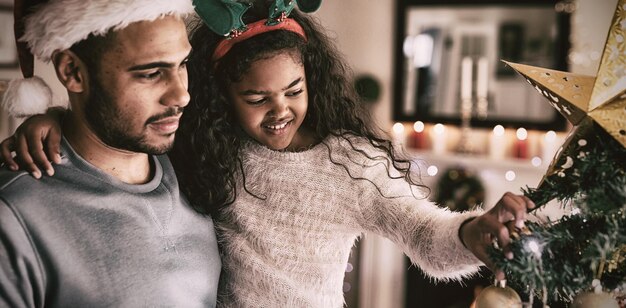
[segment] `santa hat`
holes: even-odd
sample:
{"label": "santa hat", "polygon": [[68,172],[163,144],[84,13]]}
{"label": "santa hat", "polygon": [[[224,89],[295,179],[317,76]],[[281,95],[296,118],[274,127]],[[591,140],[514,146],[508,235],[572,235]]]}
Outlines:
{"label": "santa hat", "polygon": [[103,35],[109,31],[122,29],[135,22],[144,21],[152,21],[166,15],[184,16],[195,12],[191,0],[16,0],[14,7],[15,27],[14,27],[19,60],[24,79],[17,79],[10,82],[2,100],[2,105],[12,116],[21,117],[45,112],[52,102],[50,89],[41,78],[34,76],[34,55],[48,63],[55,52],[68,49],[75,44],[87,38],[90,34]]}

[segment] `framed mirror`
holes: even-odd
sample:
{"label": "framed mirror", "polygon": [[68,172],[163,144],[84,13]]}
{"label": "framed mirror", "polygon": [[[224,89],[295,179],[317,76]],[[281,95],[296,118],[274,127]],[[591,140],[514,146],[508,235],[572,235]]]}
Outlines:
{"label": "framed mirror", "polygon": [[492,127],[498,124],[508,126],[547,130],[564,130],[566,120],[529,86],[524,84],[524,79],[499,60],[503,60],[559,70],[567,71],[567,55],[569,50],[570,16],[575,4],[567,1],[541,0],[500,1],[480,0],[469,1],[463,0],[397,0],[396,12],[395,71],[393,114],[395,121],[421,121],[429,123],[461,124],[461,110],[471,110],[471,127]]}

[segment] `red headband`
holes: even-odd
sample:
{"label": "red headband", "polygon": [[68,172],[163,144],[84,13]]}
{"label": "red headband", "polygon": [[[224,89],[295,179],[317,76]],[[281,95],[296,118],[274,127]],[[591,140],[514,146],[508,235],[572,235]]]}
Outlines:
{"label": "red headband", "polygon": [[287,30],[298,34],[307,40],[306,34],[301,26],[294,20],[290,18],[286,18],[275,25],[267,25],[267,19],[257,21],[248,25],[246,30],[242,32],[238,32],[234,31],[231,35],[231,37],[223,40],[219,43],[214,52],[212,57],[212,61],[215,62],[222,58],[235,44],[260,34],[277,30]]}

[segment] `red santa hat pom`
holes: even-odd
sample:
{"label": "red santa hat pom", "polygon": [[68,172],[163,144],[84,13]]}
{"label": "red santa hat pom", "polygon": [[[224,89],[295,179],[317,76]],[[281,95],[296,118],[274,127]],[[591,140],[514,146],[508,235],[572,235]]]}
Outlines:
{"label": "red santa hat pom", "polygon": [[34,76],[30,78],[20,79],[15,79],[10,82],[3,96],[2,105],[3,109],[7,111],[12,117],[24,117],[32,115],[45,113],[48,108],[52,106],[52,91],[41,77]]}

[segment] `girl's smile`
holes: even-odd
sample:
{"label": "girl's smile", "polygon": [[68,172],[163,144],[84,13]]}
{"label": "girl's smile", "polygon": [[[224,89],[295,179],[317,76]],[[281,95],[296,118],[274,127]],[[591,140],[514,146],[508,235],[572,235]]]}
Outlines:
{"label": "girl's smile", "polygon": [[268,130],[270,134],[275,134],[277,135],[285,133],[287,130],[287,126],[291,124],[293,120],[288,120],[290,121],[285,121],[277,123],[271,124],[266,124],[262,126]]}

